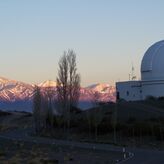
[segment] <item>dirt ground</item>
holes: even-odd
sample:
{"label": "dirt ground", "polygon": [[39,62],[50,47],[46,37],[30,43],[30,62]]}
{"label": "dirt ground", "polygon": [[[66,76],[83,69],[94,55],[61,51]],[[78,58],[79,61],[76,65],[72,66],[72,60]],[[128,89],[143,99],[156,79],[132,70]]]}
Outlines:
{"label": "dirt ground", "polygon": [[[13,141],[6,139],[2,139],[1,137],[0,142],[0,164],[23,164],[21,163],[28,164],[85,164],[112,164],[116,163],[117,160],[121,160],[123,158],[123,154],[120,152],[104,151],[100,151],[92,149],[84,149],[72,147],[64,146],[51,145],[41,144],[26,143],[22,141]],[[27,113],[22,113],[12,112],[14,113],[7,115],[3,115],[3,113],[0,117],[0,130],[1,132],[6,131],[11,131],[12,129],[19,128],[24,128],[31,127],[32,125],[32,117]]]}
{"label": "dirt ground", "polygon": [[84,149],[69,147],[50,145],[38,144],[27,143],[8,140],[6,139],[0,139],[0,163],[3,164],[23,164],[21,163],[28,164],[35,164],[39,163],[44,164],[74,164],[104,164],[113,164],[117,162],[115,161],[122,159],[124,154],[117,152],[101,151]]}

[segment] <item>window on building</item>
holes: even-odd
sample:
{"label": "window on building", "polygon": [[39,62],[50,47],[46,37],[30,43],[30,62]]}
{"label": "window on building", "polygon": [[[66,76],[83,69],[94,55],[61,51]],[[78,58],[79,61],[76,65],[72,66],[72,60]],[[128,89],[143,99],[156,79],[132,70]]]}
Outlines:
{"label": "window on building", "polygon": [[126,92],[127,96],[129,96],[129,91]]}

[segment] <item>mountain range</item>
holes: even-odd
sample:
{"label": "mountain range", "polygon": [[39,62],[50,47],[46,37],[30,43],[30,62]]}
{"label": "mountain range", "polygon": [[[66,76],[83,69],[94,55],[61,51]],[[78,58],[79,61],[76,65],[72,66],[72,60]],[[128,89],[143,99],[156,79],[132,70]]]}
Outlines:
{"label": "mountain range", "polygon": [[[32,98],[34,89],[34,85],[29,84],[21,82],[0,77],[0,109],[3,110],[15,110],[32,111]],[[98,92],[100,96],[99,99],[99,100],[104,102],[115,101],[115,87],[108,84],[101,84],[97,83],[99,84],[94,84],[87,87],[81,87],[80,94],[80,100],[79,107],[85,109],[90,107],[91,105],[92,96],[94,92]],[[55,89],[56,87],[56,82],[54,81],[49,80],[39,84],[37,85],[44,90],[44,88],[51,87]]]}

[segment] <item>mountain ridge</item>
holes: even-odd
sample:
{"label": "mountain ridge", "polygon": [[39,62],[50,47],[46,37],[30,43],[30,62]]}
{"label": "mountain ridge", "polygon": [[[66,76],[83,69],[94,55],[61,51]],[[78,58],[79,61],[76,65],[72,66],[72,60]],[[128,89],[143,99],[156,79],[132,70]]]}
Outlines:
{"label": "mountain ridge", "polygon": [[[0,102],[5,102],[9,103],[12,102],[31,101],[33,96],[33,92],[36,85],[34,85],[18,81],[14,80],[12,80],[2,77],[0,77]],[[80,92],[80,101],[83,102],[88,102],[92,100],[92,96],[94,92],[99,92],[100,94],[100,101],[108,102],[111,101],[115,102],[115,87],[108,84],[104,84],[96,83],[98,84],[94,84],[87,86],[89,87],[81,87]],[[56,82],[51,80],[47,80],[47,81],[41,83],[36,86],[38,86],[42,88],[43,90],[48,87],[56,88]]]}

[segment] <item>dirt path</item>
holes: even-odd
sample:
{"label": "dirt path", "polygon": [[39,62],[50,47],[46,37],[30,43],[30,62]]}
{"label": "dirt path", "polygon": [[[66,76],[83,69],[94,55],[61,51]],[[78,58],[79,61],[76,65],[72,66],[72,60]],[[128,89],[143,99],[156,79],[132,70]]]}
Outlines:
{"label": "dirt path", "polygon": [[[95,144],[78,142],[61,140],[52,139],[40,137],[32,137],[27,134],[32,130],[30,129],[21,129],[19,130],[15,130],[4,133],[0,133],[0,138],[5,138],[18,141],[22,141],[29,142],[47,144],[52,145],[68,146],[80,148],[89,149],[99,150],[103,151],[122,152],[123,147],[117,147],[112,145],[106,144]],[[164,164],[164,151],[147,150],[134,148],[127,148],[126,151],[129,152],[134,153],[134,157],[128,160],[120,163],[131,164],[143,164]]]}

